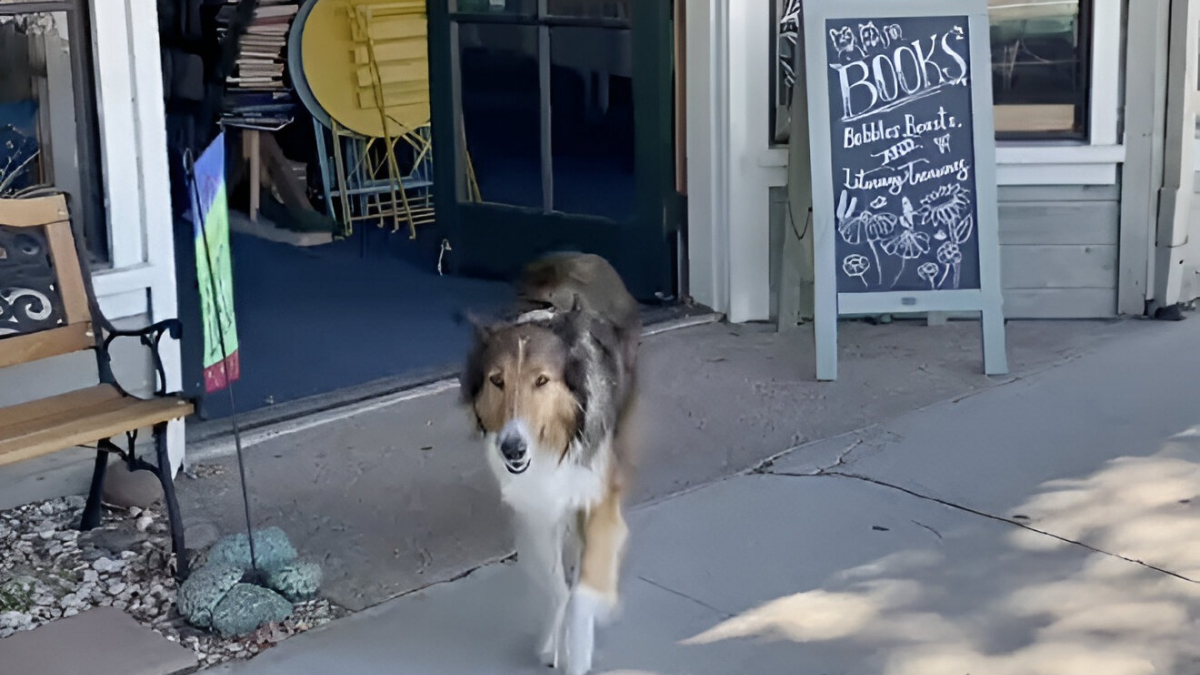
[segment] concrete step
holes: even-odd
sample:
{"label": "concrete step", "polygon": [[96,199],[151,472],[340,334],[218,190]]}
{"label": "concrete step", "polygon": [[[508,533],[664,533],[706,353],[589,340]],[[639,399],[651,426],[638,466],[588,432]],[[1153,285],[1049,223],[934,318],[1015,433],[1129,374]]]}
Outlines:
{"label": "concrete step", "polygon": [[198,666],[198,660],[193,652],[141,625],[125,612],[109,607],[100,607],[44,625],[31,631],[20,632],[0,641],[0,674],[9,675],[44,673],[58,675],[180,675],[194,671]]}

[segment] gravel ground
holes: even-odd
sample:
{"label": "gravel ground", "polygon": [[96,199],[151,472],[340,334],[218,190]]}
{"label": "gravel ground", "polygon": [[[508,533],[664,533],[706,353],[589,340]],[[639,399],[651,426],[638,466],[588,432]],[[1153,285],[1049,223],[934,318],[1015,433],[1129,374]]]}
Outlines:
{"label": "gravel ground", "polygon": [[324,624],[348,613],[323,598],[296,605],[293,616],[282,624],[265,626],[251,636],[227,640],[188,625],[175,609],[177,585],[172,576],[175,564],[164,514],[154,510],[105,509],[102,526],[86,534],[76,528],[85,501],[78,496],[30,504],[0,513],[0,639],[97,606],[110,606],[121,609],[160,634],[197,652],[204,668],[233,659],[246,659],[290,636]]}

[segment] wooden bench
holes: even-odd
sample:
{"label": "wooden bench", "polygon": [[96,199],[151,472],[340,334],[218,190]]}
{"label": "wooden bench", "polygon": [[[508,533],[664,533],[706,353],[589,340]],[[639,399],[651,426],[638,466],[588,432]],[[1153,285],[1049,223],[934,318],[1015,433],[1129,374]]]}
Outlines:
{"label": "wooden bench", "polygon": [[[131,470],[146,470],[155,473],[162,485],[179,579],[187,576],[188,568],[182,525],[167,452],[166,431],[168,422],[188,416],[193,410],[192,404],[178,395],[169,395],[158,345],[165,334],[178,339],[182,325],[175,319],[161,321],[140,330],[116,330],[99,312],[89,277],[85,275],[79,243],[72,229],[64,196],[56,195],[22,199],[0,199],[0,369],[83,351],[95,351],[99,381],[81,372],[76,390],[0,409],[0,466],[80,447],[95,448],[96,458],[90,490],[79,528],[86,530],[99,526],[104,479],[110,454],[120,456]],[[157,392],[146,400],[130,394],[116,381],[110,363],[110,346],[117,338],[135,338],[150,350],[156,372]],[[150,463],[137,456],[137,430],[152,429],[157,461]],[[124,448],[111,439],[124,436]]]}

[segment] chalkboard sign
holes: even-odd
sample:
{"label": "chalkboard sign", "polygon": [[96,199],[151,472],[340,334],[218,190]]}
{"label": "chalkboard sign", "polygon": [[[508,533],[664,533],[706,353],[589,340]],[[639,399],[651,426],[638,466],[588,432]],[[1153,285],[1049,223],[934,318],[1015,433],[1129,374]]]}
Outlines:
{"label": "chalkboard sign", "polygon": [[989,39],[986,0],[803,0],[809,138],[813,183],[819,371],[836,372],[836,318],[838,314],[977,310],[983,315],[985,372],[1006,372],[1000,290]]}
{"label": "chalkboard sign", "polygon": [[844,293],[979,288],[978,240],[975,236],[976,209],[969,43],[965,16],[890,19],[885,22],[839,19],[826,21],[829,96],[836,114],[830,115],[837,230],[838,291]]}

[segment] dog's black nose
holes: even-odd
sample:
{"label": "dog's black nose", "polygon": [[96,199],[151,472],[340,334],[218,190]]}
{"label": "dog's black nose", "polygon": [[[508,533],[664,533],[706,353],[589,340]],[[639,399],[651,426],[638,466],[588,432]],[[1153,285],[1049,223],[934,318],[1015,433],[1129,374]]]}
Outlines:
{"label": "dog's black nose", "polygon": [[517,435],[505,437],[501,440],[500,447],[501,452],[504,458],[511,462],[515,462],[524,458],[527,452],[526,442]]}

